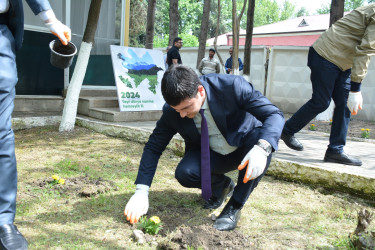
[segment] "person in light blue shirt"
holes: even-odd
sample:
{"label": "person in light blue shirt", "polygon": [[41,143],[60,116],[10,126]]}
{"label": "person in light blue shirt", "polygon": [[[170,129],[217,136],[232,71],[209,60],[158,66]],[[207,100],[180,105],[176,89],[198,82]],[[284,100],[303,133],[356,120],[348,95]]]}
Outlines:
{"label": "person in light blue shirt", "polygon": [[[24,27],[23,0],[0,0],[0,102],[0,249],[27,249],[28,245],[27,241],[14,224],[14,220],[16,212],[17,176],[14,135],[11,126],[11,115],[14,107],[15,87],[18,80],[16,64],[16,52],[21,48],[23,37]],[[57,19],[52,9],[48,0],[26,0],[34,14],[39,16],[51,32],[59,38],[63,45],[67,45],[70,40],[71,34],[71,30]]]}

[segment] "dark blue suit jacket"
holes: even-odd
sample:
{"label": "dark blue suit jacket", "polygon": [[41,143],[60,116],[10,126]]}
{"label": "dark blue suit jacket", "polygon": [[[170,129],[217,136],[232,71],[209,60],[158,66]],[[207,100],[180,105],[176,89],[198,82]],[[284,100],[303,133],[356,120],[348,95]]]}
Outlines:
{"label": "dark blue suit jacket", "polygon": [[[207,99],[210,110],[215,122],[222,134],[230,145],[240,147],[242,146],[247,135],[256,127],[261,127],[260,131],[259,138],[268,141],[276,151],[278,147],[278,143],[284,124],[284,118],[282,112],[242,77],[241,76],[218,74],[209,74],[199,78],[207,94]],[[158,161],[162,153],[174,135],[178,133],[182,136],[185,142],[185,150],[196,148],[200,149],[200,135],[192,118],[181,118],[178,112],[173,109],[169,105],[165,104],[163,108],[163,113],[148,141],[145,146],[140,165],[137,178],[135,184],[144,184],[150,186],[155,173]]]}
{"label": "dark blue suit jacket", "polygon": [[[17,51],[20,47],[21,47],[23,39],[24,23],[24,16],[23,9],[22,0],[9,0],[10,6],[8,11],[9,17],[9,23],[8,25],[15,39],[15,47]],[[46,10],[51,9],[50,3],[46,0],[26,0],[26,1],[32,10],[35,15],[39,14],[41,12]]]}

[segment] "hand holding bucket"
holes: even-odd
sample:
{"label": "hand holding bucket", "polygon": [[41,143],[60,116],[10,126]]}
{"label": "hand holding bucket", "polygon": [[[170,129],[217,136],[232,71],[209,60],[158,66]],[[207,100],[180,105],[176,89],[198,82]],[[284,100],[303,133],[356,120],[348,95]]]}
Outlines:
{"label": "hand holding bucket", "polygon": [[59,40],[52,40],[49,45],[51,52],[51,54],[50,61],[52,65],[59,68],[64,69],[68,67],[72,64],[72,61],[74,56],[77,52],[77,48],[76,47],[73,43],[69,42],[68,43],[67,45],[63,45],[61,41]]}

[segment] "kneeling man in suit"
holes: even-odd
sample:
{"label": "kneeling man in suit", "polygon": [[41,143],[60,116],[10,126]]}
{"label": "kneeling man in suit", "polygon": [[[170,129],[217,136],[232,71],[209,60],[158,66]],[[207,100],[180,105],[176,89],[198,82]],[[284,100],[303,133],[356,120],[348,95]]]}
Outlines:
{"label": "kneeling man in suit", "polygon": [[[144,148],[136,181],[136,191],[127,203],[124,213],[131,224],[138,221],[141,215],[146,214],[148,209],[148,192],[154,176],[160,156],[174,135],[178,133],[182,136],[185,142],[185,154],[175,170],[175,177],[183,187],[202,189],[202,196],[205,200],[204,209],[215,209],[221,206],[228,197],[232,196],[213,225],[217,230],[234,230],[240,217],[240,212],[251,193],[267,170],[271,160],[272,152],[277,150],[279,140],[284,123],[283,113],[241,76],[229,75],[212,75],[198,77],[192,69],[186,66],[178,65],[168,69],[164,75],[162,81],[161,90],[166,103],[163,108],[163,113],[154,130]],[[239,170],[237,185],[224,174],[238,168]]]}

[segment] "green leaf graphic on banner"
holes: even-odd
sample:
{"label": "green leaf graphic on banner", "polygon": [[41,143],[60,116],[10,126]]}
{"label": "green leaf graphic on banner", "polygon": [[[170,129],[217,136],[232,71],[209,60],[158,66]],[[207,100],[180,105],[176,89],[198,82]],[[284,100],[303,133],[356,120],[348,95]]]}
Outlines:
{"label": "green leaf graphic on banner", "polygon": [[132,88],[133,88],[130,81],[126,78],[124,78],[124,77],[120,75],[119,77],[120,79],[127,87]]}

